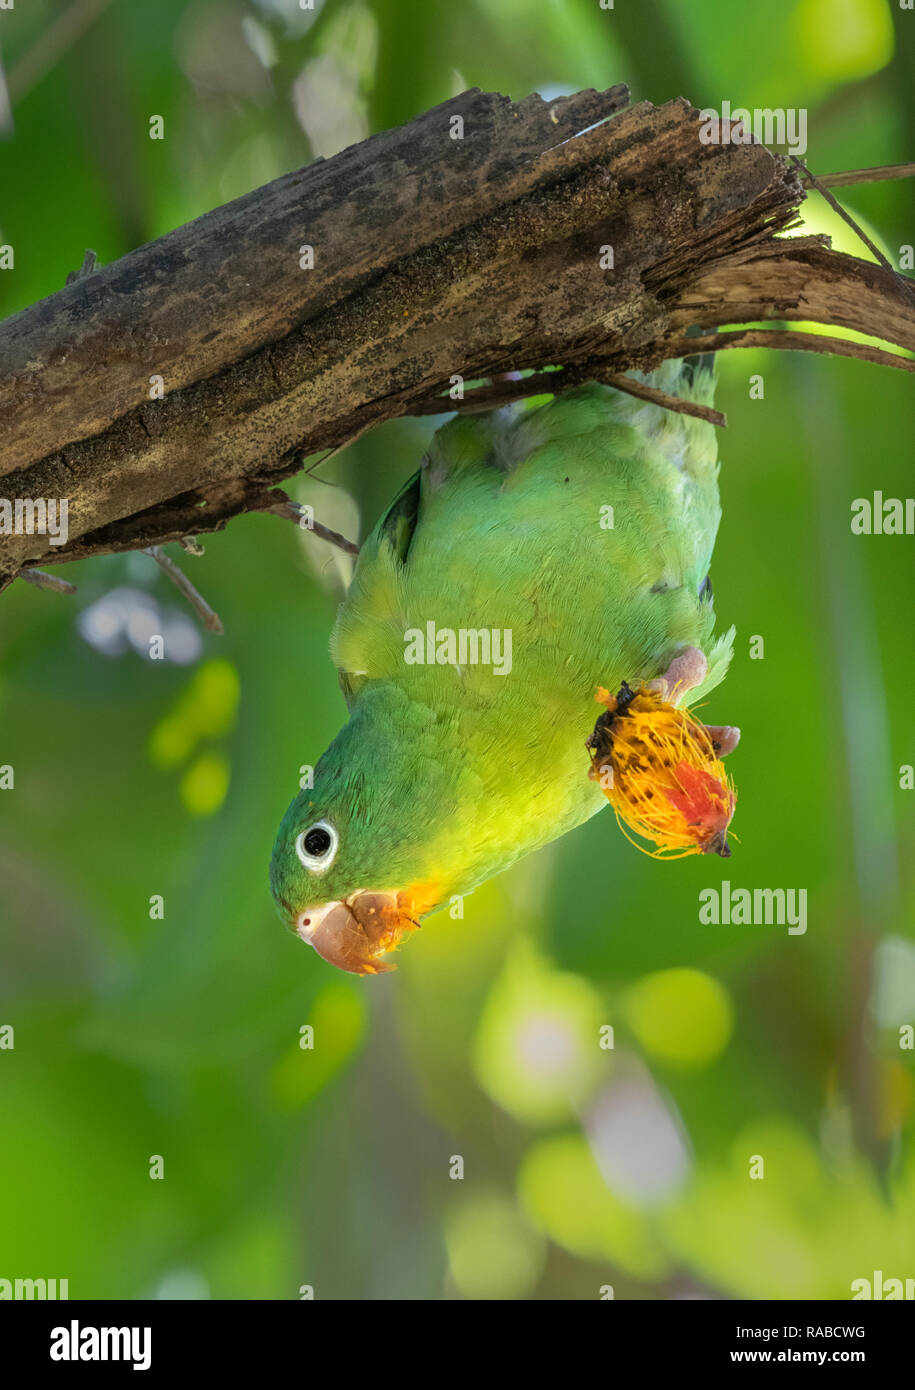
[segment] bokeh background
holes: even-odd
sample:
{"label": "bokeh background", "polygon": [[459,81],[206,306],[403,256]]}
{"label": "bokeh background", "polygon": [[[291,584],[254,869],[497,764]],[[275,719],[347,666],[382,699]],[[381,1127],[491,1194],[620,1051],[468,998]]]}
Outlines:
{"label": "bokeh background", "polygon": [[[912,538],[851,535],[852,498],[912,493],[912,387],[904,374],[851,361],[732,351],[720,364],[723,523],[712,572],[721,625],[737,624],[737,658],[705,717],[743,726],[731,769],[741,790],[733,860],[653,863],[624,842],[609,811],[470,897],[463,922],[435,916],[388,977],[361,982],[336,974],[281,928],[265,878],[273,834],[305,763],[314,763],[345,714],[326,645],[348,562],[277,517],[244,517],[182,564],[224,619],[225,637],[205,634],[151,560],[139,554],[65,566],[74,599],[13,585],[0,599],[0,763],[15,766],[15,789],[0,791],[0,1024],[15,1027],[15,1049],[0,1050],[0,1277],[68,1277],[71,1297],[296,1298],[306,1284],[322,1299],[595,1298],[610,1284],[618,1297],[849,1297],[852,1279],[915,1275],[915,1075],[899,1029],[915,1022],[915,791],[900,787],[900,768],[915,761]],[[519,98],[629,81],[636,99],[808,109],[808,162],[820,173],[913,158],[915,17],[885,0],[772,0],[768,5],[578,0],[326,0],[303,12],[295,0],[37,0],[0,13],[0,55],[8,98],[0,106],[0,242],[15,245],[15,270],[0,272],[3,315],[55,291],[91,246],[105,262],[231,198],[475,85]],[[400,421],[375,431],[299,486],[322,521],[362,535],[418,460],[435,421]],[[699,924],[697,893],[724,878],[736,886],[808,889],[808,930]],[[844,201],[894,259],[915,237],[911,185],[888,183],[843,190]],[[166,632],[170,661],[146,660],[149,632]],[[829,211],[813,198],[807,227],[836,230]],[[165,116],[166,139],[147,138],[151,114]],[[749,377],[760,372],[766,396],[750,399]],[[840,225],[837,245],[861,251]]]}

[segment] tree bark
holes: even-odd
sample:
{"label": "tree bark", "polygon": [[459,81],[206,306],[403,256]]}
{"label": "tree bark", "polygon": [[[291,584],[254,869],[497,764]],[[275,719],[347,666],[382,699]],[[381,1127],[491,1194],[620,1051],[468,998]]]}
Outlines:
{"label": "tree bark", "polygon": [[[402,126],[275,181],[74,282],[0,325],[0,487],[5,498],[69,498],[69,541],[56,548],[42,535],[0,535],[0,587],[25,567],[144,547],[221,528],[234,515],[283,502],[274,486],[296,471],[304,455],[343,443],[385,418],[430,411],[455,375],[468,382],[545,365],[567,367],[569,380],[649,368],[692,349],[686,329],[793,319],[856,329],[915,351],[915,306],[905,281],[880,266],[830,251],[818,238],[780,239],[806,193],[795,171],[760,144],[702,144],[698,113],[684,100],[626,107],[624,86],[547,102],[470,91]],[[772,345],[824,348],[821,340],[773,332]],[[855,354],[910,367],[912,362],[868,349]],[[314,248],[314,268],[301,268],[304,245]],[[740,346],[741,335],[732,332],[713,345]],[[163,379],[163,399],[149,399],[156,378]]]}

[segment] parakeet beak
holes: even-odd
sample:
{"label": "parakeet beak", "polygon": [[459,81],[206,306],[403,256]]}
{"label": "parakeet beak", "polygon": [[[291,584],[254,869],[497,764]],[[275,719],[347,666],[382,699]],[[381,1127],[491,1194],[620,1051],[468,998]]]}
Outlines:
{"label": "parakeet beak", "polygon": [[415,930],[419,925],[418,921],[410,917],[401,901],[402,895],[391,893],[360,892],[343,901],[333,901],[300,913],[295,921],[295,930],[302,940],[313,946],[324,959],[342,970],[358,974],[373,974],[389,972],[397,967],[383,957],[398,944],[406,931]]}

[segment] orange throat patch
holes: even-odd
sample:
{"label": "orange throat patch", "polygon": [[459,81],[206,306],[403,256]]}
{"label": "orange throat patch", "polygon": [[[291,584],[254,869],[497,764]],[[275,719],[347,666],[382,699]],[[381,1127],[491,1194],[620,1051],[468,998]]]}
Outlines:
{"label": "orange throat patch", "polygon": [[595,698],[605,706],[587,743],[592,760],[589,776],[601,786],[627,839],[653,858],[680,858],[695,854],[731,855],[726,835],[736,805],[736,792],[725,771],[709,730],[686,710],[677,707],[643,684],[635,693],[625,682],[616,697],[601,687]]}

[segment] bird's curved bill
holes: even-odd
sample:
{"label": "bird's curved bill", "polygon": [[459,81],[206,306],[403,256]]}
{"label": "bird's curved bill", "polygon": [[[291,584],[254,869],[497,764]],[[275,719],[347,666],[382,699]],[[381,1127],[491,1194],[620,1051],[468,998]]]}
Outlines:
{"label": "bird's curved bill", "polygon": [[384,957],[397,946],[407,931],[415,930],[420,923],[408,914],[401,902],[401,895],[393,893],[360,892],[343,901],[333,901],[300,913],[295,922],[295,933],[314,948],[325,960],[343,970],[358,974],[375,974],[389,972],[397,967]]}

